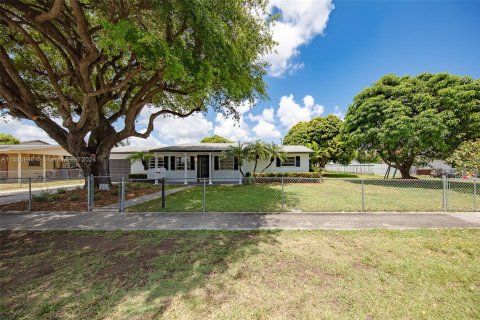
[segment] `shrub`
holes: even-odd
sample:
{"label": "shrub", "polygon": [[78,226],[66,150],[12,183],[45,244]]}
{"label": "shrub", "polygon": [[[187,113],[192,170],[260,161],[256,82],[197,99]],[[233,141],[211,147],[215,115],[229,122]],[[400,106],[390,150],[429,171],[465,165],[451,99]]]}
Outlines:
{"label": "shrub", "polygon": [[73,193],[75,194],[71,194],[68,199],[71,201],[76,201],[80,200],[80,195]]}
{"label": "shrub", "polygon": [[314,178],[321,178],[322,176],[320,173],[316,172],[284,172],[286,173],[278,172],[265,172],[263,173],[258,173],[257,172],[256,177],[293,177]]}
{"label": "shrub", "polygon": [[40,193],[32,196],[32,199],[36,201],[48,201],[50,197],[51,193],[49,190],[42,190]]}
{"label": "shrub", "polygon": [[57,194],[66,194],[67,192],[67,190],[63,188],[59,188],[58,190],[57,188]]}
{"label": "shrub", "polygon": [[128,177],[130,179],[147,179],[147,174],[141,173],[136,173],[134,174],[129,174]]}

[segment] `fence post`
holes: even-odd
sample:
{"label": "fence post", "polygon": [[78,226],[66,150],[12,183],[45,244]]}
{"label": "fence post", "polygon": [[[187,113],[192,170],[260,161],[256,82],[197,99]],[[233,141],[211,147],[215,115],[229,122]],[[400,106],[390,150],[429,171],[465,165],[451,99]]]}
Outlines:
{"label": "fence post", "polygon": [[284,212],[284,178],[282,175],[281,184],[281,198],[282,212]]}
{"label": "fence post", "polygon": [[90,176],[88,176],[86,177],[87,189],[87,211],[92,211],[90,210],[91,208],[90,191],[90,186],[91,182],[90,180]]}
{"label": "fence post", "polygon": [[362,193],[362,212],[366,211],[365,210],[365,204],[364,189],[364,180],[362,177],[361,183],[362,181],[361,185]]}
{"label": "fence post", "polygon": [[448,179],[446,175],[443,175],[443,208],[445,212],[448,211]]}
{"label": "fence post", "polygon": [[94,208],[94,196],[95,188],[94,183],[95,183],[93,174],[91,174],[90,177],[91,180],[90,185],[90,210],[91,212]]}
{"label": "fence post", "polygon": [[120,212],[125,212],[125,179],[123,176],[121,179],[121,195],[120,208]]}
{"label": "fence post", "polygon": [[206,211],[206,178],[204,178],[203,181],[203,212],[205,215]]}
{"label": "fence post", "polygon": [[165,194],[165,178],[161,179],[161,181],[162,186],[161,188],[162,196],[162,208],[165,208],[165,201],[166,203]]}
{"label": "fence post", "polygon": [[478,211],[477,210],[477,205],[476,201],[477,195],[477,180],[475,176],[474,178],[474,192],[473,196],[474,196],[473,200],[474,208],[474,212]]}
{"label": "fence post", "polygon": [[29,178],[29,191],[28,208],[29,213],[32,209],[32,180],[30,176]]}

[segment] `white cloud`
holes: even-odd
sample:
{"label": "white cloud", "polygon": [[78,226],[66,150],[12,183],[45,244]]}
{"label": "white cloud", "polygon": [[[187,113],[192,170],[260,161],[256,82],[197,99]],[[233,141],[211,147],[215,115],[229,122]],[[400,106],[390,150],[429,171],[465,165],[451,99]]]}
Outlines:
{"label": "white cloud", "polygon": [[128,141],[130,146],[147,147],[157,147],[164,146],[164,144],[162,143],[156,138],[151,135],[149,135],[151,136],[145,139],[137,137],[132,137],[128,138]]}
{"label": "white cloud", "polygon": [[274,122],[274,109],[272,108],[264,108],[261,115],[254,115],[250,113],[248,116],[249,120],[254,121],[258,121],[262,120],[270,122]]}
{"label": "white cloud", "polygon": [[40,128],[33,124],[28,124],[33,122],[26,120],[21,121],[10,116],[6,115],[5,117],[0,117],[0,123],[2,132],[8,133],[18,138],[22,141],[35,140],[41,140],[53,144],[57,144],[54,140],[49,137],[47,133]]}
{"label": "white cloud", "polygon": [[280,11],[281,17],[272,27],[273,38],[278,44],[274,49],[276,52],[266,55],[264,59],[271,64],[269,74],[274,77],[280,77],[287,73],[293,73],[297,70],[303,68],[303,64],[294,61],[294,58],[300,54],[300,46],[308,44],[315,36],[323,33],[327,25],[330,13],[335,8],[331,0],[303,0],[299,1],[289,0],[270,0],[268,12]]}
{"label": "white cloud", "polygon": [[333,114],[339,118],[343,120],[344,120],[345,113],[343,112],[339,106],[335,106],[334,108],[334,112]]}
{"label": "white cloud", "polygon": [[281,134],[274,124],[263,120],[260,120],[257,125],[253,127],[253,131],[257,137],[262,138],[278,138],[282,135]]}
{"label": "white cloud", "polygon": [[242,115],[239,121],[234,120],[236,119],[225,117],[222,113],[217,113],[215,120],[215,125],[214,134],[219,135],[233,141],[243,141],[250,140],[249,133],[250,129],[248,125],[244,120]]}
{"label": "white cloud", "polygon": [[[199,142],[203,138],[211,134],[213,127],[213,123],[207,119],[203,113],[196,113],[184,118],[180,118],[171,116],[165,117],[158,117],[154,122],[154,129],[150,137],[159,137],[154,139],[160,143],[173,143],[175,144]],[[139,115],[137,123],[137,129],[139,132],[144,131],[149,121],[149,117],[155,111],[150,108],[144,108]]]}
{"label": "white cloud", "polygon": [[308,95],[303,98],[304,106],[300,106],[294,99],[293,95],[291,94],[288,96],[282,96],[280,100],[279,107],[277,111],[277,116],[284,127],[289,128],[297,123],[301,121],[308,121],[315,116],[321,115],[324,111],[324,106],[317,104],[316,105],[312,96]]}

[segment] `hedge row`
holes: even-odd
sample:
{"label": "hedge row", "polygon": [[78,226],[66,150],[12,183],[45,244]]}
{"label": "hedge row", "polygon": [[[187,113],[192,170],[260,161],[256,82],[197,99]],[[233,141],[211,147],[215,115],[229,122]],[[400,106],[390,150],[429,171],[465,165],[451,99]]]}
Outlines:
{"label": "hedge row", "polygon": [[134,174],[130,174],[129,173],[128,178],[133,179],[147,179],[147,174],[140,173],[136,173]]}
{"label": "hedge row", "polygon": [[[279,172],[265,172],[263,173],[256,173],[255,176],[258,177],[292,177],[313,178],[321,178],[322,176],[320,173],[316,172],[287,172],[283,173]],[[247,176],[251,176],[251,172],[250,174],[247,174]]]}

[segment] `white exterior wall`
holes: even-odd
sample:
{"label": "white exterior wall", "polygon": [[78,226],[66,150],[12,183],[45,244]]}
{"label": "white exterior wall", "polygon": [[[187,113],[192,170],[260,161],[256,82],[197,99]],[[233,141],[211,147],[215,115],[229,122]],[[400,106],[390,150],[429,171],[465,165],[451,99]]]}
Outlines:
{"label": "white exterior wall", "polygon": [[[288,156],[300,156],[300,167],[276,167],[276,160],[272,164],[265,172],[309,172],[309,154],[303,153],[295,154],[293,153]],[[217,153],[212,153],[210,176],[212,180],[225,179],[237,179],[241,177],[240,170],[214,170],[214,157],[219,155],[222,153],[216,152]],[[208,155],[208,153],[187,153],[187,157],[195,156],[195,170],[187,170],[187,179],[192,180],[197,179],[198,162],[197,155]],[[170,170],[170,160],[169,162],[169,168],[167,168],[166,178],[172,180],[181,180],[185,178],[185,174],[183,169],[179,170]],[[140,162],[133,162],[131,170],[132,173],[147,173]],[[254,162],[252,161],[243,164],[242,171],[245,173],[253,171],[254,166]],[[166,156],[171,157],[171,156],[184,157],[184,153],[158,153],[159,158]],[[268,165],[269,161],[263,160],[258,162],[257,168],[257,172],[261,171]],[[111,159],[125,159],[129,154],[112,154]],[[149,176],[149,180],[154,178]]]}

